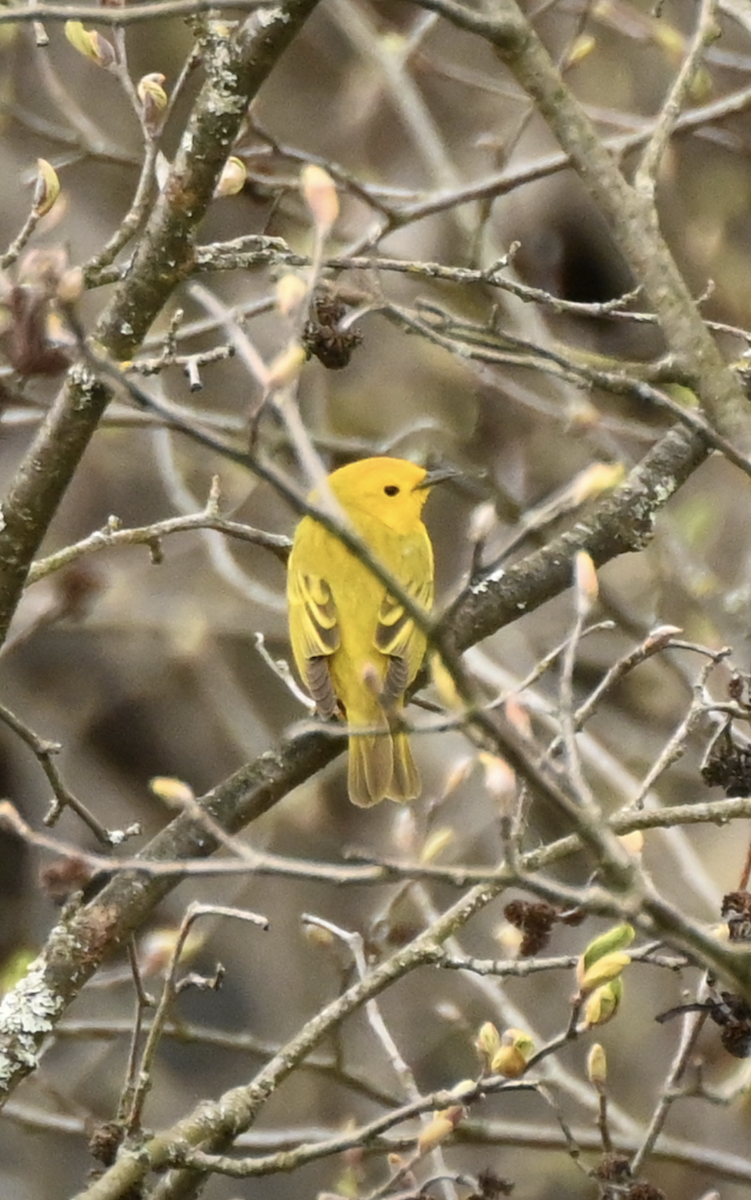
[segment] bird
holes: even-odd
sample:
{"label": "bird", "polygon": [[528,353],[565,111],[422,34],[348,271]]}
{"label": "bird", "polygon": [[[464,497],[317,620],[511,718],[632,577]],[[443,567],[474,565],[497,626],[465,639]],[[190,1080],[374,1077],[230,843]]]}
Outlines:
{"label": "bird", "polygon": [[[320,718],[344,717],[349,727],[348,790],[352,803],[366,808],[385,799],[410,802],[420,794],[421,782],[405,731],[398,726],[406,691],[420,669],[426,650],[427,636],[385,584],[337,535],[308,513],[298,523],[288,563],[288,597],[290,640],[297,670],[309,690]],[[434,601],[434,560],[431,542],[421,514],[432,485],[457,473],[448,467],[431,471],[411,461],[381,455],[355,461],[333,471],[308,497],[312,506],[323,507],[327,492],[372,556],[428,617]]]}

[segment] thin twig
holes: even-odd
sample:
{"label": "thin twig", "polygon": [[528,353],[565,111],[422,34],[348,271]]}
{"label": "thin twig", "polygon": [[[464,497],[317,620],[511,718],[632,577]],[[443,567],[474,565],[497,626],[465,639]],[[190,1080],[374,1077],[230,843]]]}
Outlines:
{"label": "thin twig", "polygon": [[717,0],[701,0],[695,31],[683,62],[661,107],[657,122],[641,155],[634,179],[636,188],[653,199],[659,168],[666,151],[679,114],[701,67],[706,47],[719,36],[720,31],[716,21]]}
{"label": "thin twig", "polygon": [[76,813],[103,846],[116,846],[123,840],[123,834],[115,831],[108,831],[94,815],[68,788],[54,762],[54,758],[62,749],[61,744],[41,738],[14,713],[4,705],[0,705],[0,720],[17,734],[31,750],[37,759],[51,787],[55,800],[54,806],[45,818],[45,824],[52,825],[57,821],[65,808],[69,808]]}
{"label": "thin twig", "polygon": [[705,689],[707,679],[718,663],[732,652],[728,648],[717,652],[717,656],[702,666],[694,688],[691,703],[687,712],[661,751],[658,757],[644,778],[637,794],[632,801],[632,805],[636,810],[642,807],[645,797],[661,774],[674,762],[684,754],[689,733],[706,712]]}
{"label": "thin twig", "polygon": [[660,1097],[642,1141],[631,1162],[631,1174],[637,1177],[644,1163],[651,1154],[664,1125],[671,1106],[676,1097],[677,1086],[689,1062],[699,1035],[707,1018],[706,1012],[688,1014],[685,1019],[680,1041],[669,1070],[661,1089]]}
{"label": "thin twig", "polygon": [[209,529],[268,549],[284,563],[287,559],[290,543],[285,536],[272,534],[223,518],[219,512],[219,477],[214,477],[211,493],[204,509],[200,512],[189,515],[170,518],[142,527],[122,528],[118,518],[110,517],[106,526],[82,540],[33,563],[28,574],[28,585],[33,584],[83,557],[110,548],[125,545],[148,545],[156,562],[159,558],[159,543],[163,537],[182,532]]}
{"label": "thin twig", "polygon": [[[352,851],[348,856],[356,865],[313,863],[254,849],[223,834],[222,842],[239,855],[239,847],[245,848],[238,861],[220,860],[194,861],[166,858],[155,860],[142,857],[123,857],[117,859],[82,851],[80,846],[58,840],[33,830],[9,801],[0,801],[0,826],[15,833],[29,844],[60,856],[81,859],[94,871],[109,875],[116,871],[134,871],[146,878],[178,878],[258,873],[345,885],[364,885],[409,880],[437,880],[460,889],[475,884],[503,881],[508,885],[520,878],[518,872],[503,868],[480,867],[472,865],[441,865],[418,862],[411,863]],[[708,824],[725,825],[732,821],[751,817],[751,797],[741,797],[655,809],[623,811],[609,819],[609,826],[617,837],[637,830],[670,829],[677,826]],[[519,868],[528,884],[528,874],[551,866],[582,850],[579,838],[573,833],[535,850],[526,852],[520,859]],[[201,810],[201,825],[212,830],[211,819]]]}

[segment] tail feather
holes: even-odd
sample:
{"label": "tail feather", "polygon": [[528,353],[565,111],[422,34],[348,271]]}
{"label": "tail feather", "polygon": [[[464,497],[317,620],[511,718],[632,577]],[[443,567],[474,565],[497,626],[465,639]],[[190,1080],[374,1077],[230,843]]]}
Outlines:
{"label": "tail feather", "polygon": [[383,736],[362,735],[349,738],[348,788],[351,801],[360,807],[369,807],[381,801],[387,795],[393,771],[393,757],[391,737],[385,732]]}
{"label": "tail feather", "polygon": [[348,785],[351,802],[362,807],[369,807],[386,798],[401,802],[415,799],[420,793],[422,783],[413,759],[408,739],[405,733],[390,734],[385,729],[383,735],[375,736],[366,735],[351,737],[349,741]]}
{"label": "tail feather", "polygon": [[392,737],[393,757],[393,769],[391,781],[386,795],[390,799],[403,802],[412,800],[419,796],[421,789],[421,779],[413,758],[409,741],[406,733],[397,733]]}

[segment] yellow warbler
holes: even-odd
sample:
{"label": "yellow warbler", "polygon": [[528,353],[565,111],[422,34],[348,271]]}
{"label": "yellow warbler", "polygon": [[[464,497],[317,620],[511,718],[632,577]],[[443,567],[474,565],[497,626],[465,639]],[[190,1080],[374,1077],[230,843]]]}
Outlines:
{"label": "yellow warbler", "polygon": [[[289,630],[295,661],[321,716],[328,719],[340,711],[354,731],[361,727],[371,732],[353,734],[349,740],[348,788],[352,802],[367,807],[387,798],[406,802],[420,794],[420,779],[405,733],[394,730],[394,718],[403,708],[405,691],[417,674],[425,654],[426,638],[385,586],[334,534],[308,515],[297,528],[288,568]],[[328,476],[329,491],[373,556],[427,613],[432,607],[434,587],[433,552],[421,513],[431,485],[455,473],[445,470],[429,472],[414,463],[392,457],[373,457],[346,465]],[[310,503],[321,504],[320,491],[311,492]]]}

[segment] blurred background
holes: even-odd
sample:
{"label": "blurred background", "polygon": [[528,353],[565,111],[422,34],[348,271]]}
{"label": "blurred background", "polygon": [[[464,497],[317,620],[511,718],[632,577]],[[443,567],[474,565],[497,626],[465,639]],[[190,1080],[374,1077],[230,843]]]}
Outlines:
{"label": "blurred background", "polygon": [[[315,236],[298,188],[302,162],[329,163],[342,206],[326,255],[394,258],[482,271],[519,243],[510,277],[569,301],[602,304],[634,286],[604,224],[572,172],[559,167],[554,140],[487,47],[410,4],[324,0],[263,87],[236,151],[248,171],[241,193],[216,200],[200,232],[203,245],[255,234],[280,238],[307,255]],[[312,358],[299,378],[299,410],[327,469],[370,453],[444,457],[462,468],[462,482],[433,494],[425,514],[436,552],[440,604],[456,596],[472,563],[473,514],[485,504],[486,561],[503,554],[529,514],[563,493],[595,463],[634,465],[669,424],[667,416],[632,400],[579,389],[548,373],[538,347],[632,363],[651,361],[664,349],[654,325],[526,303],[496,288],[374,269],[366,263],[323,274],[361,340],[340,370]],[[265,549],[195,531],[165,538],[160,565],[139,545],[93,553],[28,588],[3,655],[0,700],[41,737],[61,744],[57,763],[68,785],[110,829],[141,823],[134,851],[171,818],[148,784],[154,776],[176,776],[199,795],[277,741],[306,712],[254,647],[257,631],[273,657],[288,657],[282,564]],[[250,1078],[258,1063],[351,978],[347,951],[306,937],[300,919],[306,911],[365,934],[376,955],[396,946],[457,895],[448,885],[348,889],[264,876],[196,881],[177,889],[157,914],[154,929],[174,928],[191,898],[246,906],[269,916],[271,931],[207,921],[194,969],[230,968],[220,993],[188,991],[179,1000],[180,1019],[204,1032],[192,1042],[163,1041],[145,1119],[155,1129],[177,1119],[197,1101]],[[27,277],[31,250],[64,250],[70,265],[90,265],[129,210],[144,153],[140,127],[118,77],[79,54],[52,21],[40,47],[29,23],[0,26],[0,242],[10,246],[27,216],[39,156],[56,167],[63,194],[5,278],[5,292]],[[603,569],[600,617],[615,624],[583,640],[575,677],[579,699],[656,624],[679,625],[687,641],[733,649],[731,668],[748,670],[749,523],[746,479],[718,456],[707,462],[667,507],[649,549]],[[732,361],[744,355],[750,323],[747,258],[751,239],[751,34],[726,13],[691,96],[692,109],[717,108],[675,132],[661,172],[657,200],[670,245]],[[119,959],[82,993],[38,1073],[20,1089],[0,1128],[3,1200],[45,1200],[74,1194],[85,1184],[88,1133],[114,1116],[127,1062],[133,984]],[[414,737],[426,794],[408,813],[387,804],[364,814],[347,801],[343,759],[287,797],[247,832],[255,848],[336,863],[349,847],[372,855],[419,857],[431,832],[449,830],[441,860],[491,866],[501,854],[497,807],[473,747],[457,732]],[[47,555],[102,528],[114,514],[127,528],[202,509],[215,473],[232,519],[289,536],[296,517],[268,485],[120,401],[103,421],[42,549]],[[618,146],[626,172],[680,65],[699,6],[666,2],[658,19],[649,2],[559,0],[524,7],[603,136]],[[417,973],[382,1000],[389,1027],[423,1090],[447,1086],[478,1071],[472,1039],[483,1020],[536,1028],[543,1039],[566,1027],[573,978],[546,974],[506,983]],[[581,749],[599,800],[608,811],[630,802],[688,708],[703,658],[687,649],[655,657],[622,680],[588,725]],[[622,1128],[649,1120],[679,1032],[652,1019],[695,980],[641,967],[628,984],[623,1014],[601,1033]],[[647,840],[645,863],[664,893],[702,920],[718,920],[717,897],[736,886],[746,853],[745,831],[700,826]],[[195,393],[179,364],[144,377],[143,384],[215,434],[242,446],[261,399],[258,384],[237,358],[203,365]],[[279,1130],[333,1129],[382,1111],[368,1092],[331,1070],[304,1070],[271,1101],[253,1135],[268,1149]],[[469,653],[467,662],[491,694],[515,688],[572,628],[572,598],[564,594]],[[6,837],[0,843],[0,963],[41,946],[59,908],[38,880],[43,859]],[[451,1166],[475,1172],[488,1165],[517,1183],[517,1195],[548,1200],[595,1194],[563,1148],[535,1153],[520,1145],[451,1148]],[[290,332],[273,299],[283,266],[203,272],[199,282],[231,309],[266,363],[283,350]],[[0,429],[0,481],[9,482],[63,377],[14,372],[7,337]],[[211,1197],[369,1192],[383,1177],[383,1162],[359,1156],[256,1182],[211,1181]],[[124,39],[132,81],[159,72],[169,95],[194,44],[186,22],[164,19],[130,27]],[[179,354],[199,354],[229,342],[198,289],[184,286],[151,332],[142,359],[159,359],[171,327]],[[694,1099],[678,1105],[666,1132],[722,1153],[746,1155],[749,1114],[745,1099],[730,1109]],[[52,796],[31,751],[0,722],[0,791],[39,829]],[[360,1015],[322,1055],[398,1097],[393,1071]],[[711,797],[697,771],[712,728],[698,721],[681,757],[655,785],[663,804]],[[559,1102],[571,1123],[592,1128],[581,1041],[562,1052]],[[715,1180],[692,1165],[655,1160],[648,1175],[672,1197],[699,1197]],[[747,1077],[710,1028],[701,1044],[706,1085],[727,1094]],[[463,949],[484,958],[505,955],[509,938],[500,903],[469,926]],[[551,670],[519,695],[541,737],[554,736],[558,674]],[[479,1118],[556,1127],[538,1095],[489,1099]],[[306,484],[284,427],[270,410],[259,415],[259,443],[275,464]],[[526,348],[502,362],[473,360],[460,351],[467,329],[522,339]],[[170,159],[203,76],[200,65],[190,72],[160,145]],[[78,307],[88,331],[113,292],[108,284],[87,289]],[[563,831],[555,814],[529,812],[529,846]],[[556,931],[551,953],[578,952],[598,926]],[[94,839],[66,812],[55,835],[95,851]],[[724,699],[729,667],[710,674],[711,694]],[[456,204],[451,197],[486,180],[485,195]],[[723,1200],[746,1196],[748,1183],[723,1183]],[[571,860],[561,876],[582,883],[585,864]],[[518,537],[517,557],[550,531]],[[446,331],[448,346],[423,334]]]}

